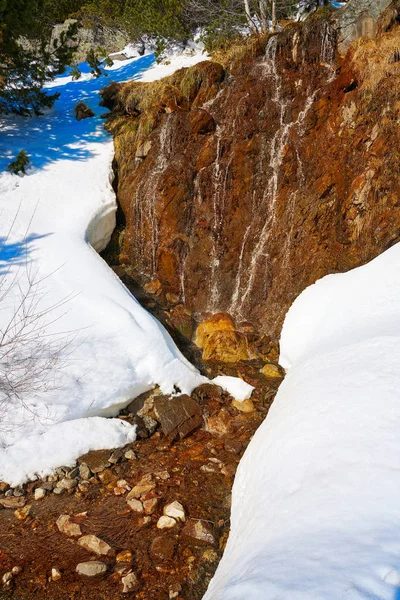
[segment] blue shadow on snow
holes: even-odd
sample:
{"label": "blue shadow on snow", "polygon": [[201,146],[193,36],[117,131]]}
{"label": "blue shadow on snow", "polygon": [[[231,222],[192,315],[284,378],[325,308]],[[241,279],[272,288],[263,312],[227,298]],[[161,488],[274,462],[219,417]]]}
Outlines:
{"label": "blue shadow on snow", "polygon": [[29,257],[33,250],[33,245],[36,240],[52,235],[51,233],[47,234],[39,235],[33,233],[17,242],[9,242],[7,237],[0,237],[0,276],[7,274],[12,266],[20,266],[27,263]]}

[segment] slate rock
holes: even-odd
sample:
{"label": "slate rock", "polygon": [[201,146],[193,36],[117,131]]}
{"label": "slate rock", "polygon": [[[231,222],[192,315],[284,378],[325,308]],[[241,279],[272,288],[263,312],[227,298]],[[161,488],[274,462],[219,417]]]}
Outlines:
{"label": "slate rock", "polygon": [[154,399],[154,407],[157,415],[160,421],[163,432],[172,440],[178,438],[182,439],[203,425],[203,418],[201,409],[197,402],[187,395],[176,396],[178,397],[161,396]]}

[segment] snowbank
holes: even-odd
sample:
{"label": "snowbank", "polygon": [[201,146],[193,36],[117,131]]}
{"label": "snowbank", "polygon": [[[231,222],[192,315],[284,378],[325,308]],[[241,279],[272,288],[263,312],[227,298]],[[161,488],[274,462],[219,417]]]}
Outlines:
{"label": "snowbank", "polygon": [[[62,93],[53,110],[38,119],[5,119],[0,139],[1,163],[2,169],[22,149],[26,149],[34,167],[28,176],[20,177],[5,173],[0,175],[0,205],[2,228],[0,267],[3,288],[16,277],[18,282],[0,305],[0,328],[4,328],[31,278],[40,283],[35,299],[35,311],[44,313],[39,331],[44,330],[50,339],[67,341],[57,378],[46,393],[29,395],[11,407],[0,404],[0,479],[16,485],[39,474],[45,475],[61,464],[72,464],[78,455],[89,450],[122,445],[134,439],[134,429],[118,419],[98,419],[102,416],[112,417],[134,397],[158,384],[166,395],[177,390],[189,394],[197,386],[207,380],[184,358],[162,326],[140,306],[96,252],[104,248],[114,228],[116,205],[109,179],[113,148],[112,141],[104,131],[100,114],[105,111],[98,106],[98,91],[107,81],[87,77],[73,83],[68,77],[57,80],[53,89]],[[162,77],[176,69],[204,60],[204,55],[192,52],[188,55],[171,57],[168,65],[155,65],[153,56],[127,61],[112,73],[112,79],[120,81],[134,77],[148,81]],[[96,117],[79,122],[74,119],[73,108],[82,99],[95,111]],[[238,397],[249,392],[241,384],[237,389]]]}
{"label": "snowbank", "polygon": [[400,244],[366,265],[346,274],[325,277],[309,288],[295,301],[286,318],[281,339],[281,363],[289,370],[268,416],[252,440],[240,464],[233,489],[232,528],[225,554],[204,598],[208,600],[308,600],[371,599],[393,600],[400,597],[400,401]]}

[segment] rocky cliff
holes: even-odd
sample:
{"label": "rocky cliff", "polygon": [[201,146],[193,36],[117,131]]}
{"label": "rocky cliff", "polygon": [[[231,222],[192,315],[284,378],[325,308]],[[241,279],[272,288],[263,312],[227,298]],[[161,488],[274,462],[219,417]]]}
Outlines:
{"label": "rocky cliff", "polygon": [[354,41],[344,57],[338,51],[338,40],[343,51],[343,24],[352,22],[348,13],[318,14],[301,24],[294,24],[266,39],[250,40],[244,48],[234,48],[221,64],[207,61],[156,84],[131,83],[110,86],[103,92],[103,103],[113,109],[108,125],[115,136],[116,191],[126,221],[119,258],[151,290],[173,307],[171,314],[193,314],[198,322],[219,311],[231,314],[240,329],[256,337],[261,333],[278,336],[285,313],[298,293],[325,274],[344,271],[365,263],[400,239],[399,172],[400,168],[399,119],[400,29],[396,22],[396,9],[385,2],[367,37]]}

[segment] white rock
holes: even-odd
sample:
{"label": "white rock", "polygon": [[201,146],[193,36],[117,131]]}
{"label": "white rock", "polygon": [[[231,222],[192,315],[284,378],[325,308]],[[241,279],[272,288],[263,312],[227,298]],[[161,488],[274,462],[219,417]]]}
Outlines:
{"label": "white rock", "polygon": [[62,515],[57,519],[56,524],[60,532],[70,537],[77,537],[82,535],[82,531],[78,523],[72,523],[70,515]]}
{"label": "white rock", "polygon": [[131,499],[126,501],[130,509],[135,512],[139,513],[143,513],[143,509],[144,510],[142,502],[136,499]]}
{"label": "white rock", "polygon": [[128,593],[134,591],[138,588],[138,580],[135,574],[135,573],[132,572],[121,578],[121,580],[123,585],[123,588],[122,593]]}
{"label": "white rock", "polygon": [[181,503],[177,501],[175,501],[165,506],[163,511],[165,515],[174,518],[175,520],[184,522],[185,520],[185,512],[183,507]]}
{"label": "white rock", "polygon": [[79,563],[76,568],[76,572],[81,575],[89,577],[93,577],[104,574],[107,570],[107,565],[100,561],[89,561],[87,562]]}
{"label": "white rock", "polygon": [[92,552],[98,555],[107,555],[112,552],[112,548],[105,542],[96,536],[91,534],[90,535],[86,535],[82,537],[77,541],[78,545],[82,547],[89,552]]}
{"label": "white rock", "polygon": [[46,490],[42,488],[36,488],[34,494],[34,498],[35,500],[39,500],[44,498],[46,494]]}
{"label": "white rock", "polygon": [[7,584],[12,580],[13,576],[12,572],[7,572],[3,575],[2,580],[3,584]]}
{"label": "white rock", "polygon": [[58,581],[61,577],[61,573],[58,568],[53,567],[51,571],[51,580],[54,581]]}
{"label": "white rock", "polygon": [[176,524],[176,520],[173,518],[169,516],[161,516],[158,521],[157,524],[157,528],[162,529],[166,528],[168,529],[174,527]]}

